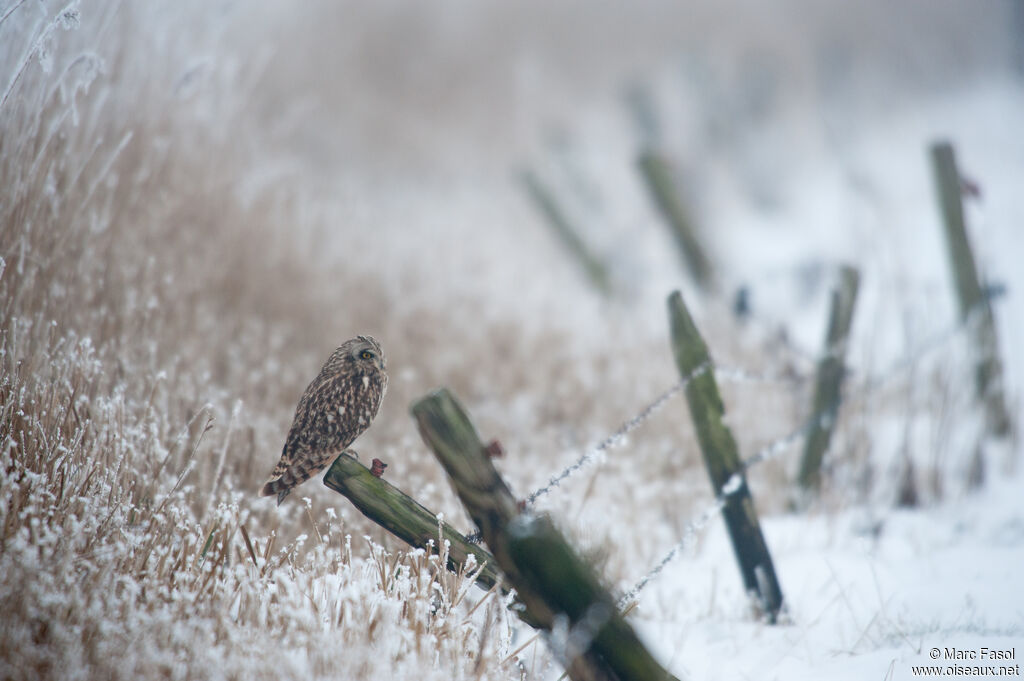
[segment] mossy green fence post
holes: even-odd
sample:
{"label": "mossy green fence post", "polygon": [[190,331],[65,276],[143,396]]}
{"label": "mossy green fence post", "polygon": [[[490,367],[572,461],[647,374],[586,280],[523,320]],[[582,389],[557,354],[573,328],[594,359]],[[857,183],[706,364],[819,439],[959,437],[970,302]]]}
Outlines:
{"label": "mossy green fence post", "polygon": [[654,202],[668,226],[680,252],[685,266],[697,284],[705,290],[712,286],[713,270],[711,263],[702,246],[690,217],[675,184],[671,167],[664,156],[652,150],[645,150],[639,155],[638,165]]}
{"label": "mossy green fence post", "polygon": [[669,296],[668,303],[672,350],[679,373],[684,378],[691,377],[684,389],[706,467],[716,496],[725,498],[723,515],[746,590],[755,598],[770,623],[774,623],[782,607],[783,597],[770,554],[760,527],[735,440],[728,427],[723,423],[724,407],[716,382],[709,352],[684,303],[680,293],[676,291]]}
{"label": "mossy green fence post", "polygon": [[930,149],[934,178],[958,303],[961,321],[971,329],[975,351],[975,386],[978,399],[985,406],[987,433],[999,437],[1011,436],[1014,427],[1013,420],[1006,406],[1003,385],[1003,371],[998,348],[998,343],[992,306],[979,277],[966,228],[962,199],[962,185],[953,147],[948,141],[940,141],[933,144]]}
{"label": "mossy green fence post", "polygon": [[820,488],[821,476],[820,471],[824,455],[829,446],[837,417],[841,398],[841,386],[845,371],[845,360],[849,334],[859,286],[859,271],[852,267],[844,265],[840,271],[840,281],[833,293],[823,353],[818,361],[809,430],[807,434],[798,476],[799,486],[806,492],[815,492]]}
{"label": "mossy green fence post", "polygon": [[483,566],[475,580],[484,588],[491,588],[499,581],[498,564],[489,553],[446,524],[438,522],[436,515],[386,481],[371,474],[370,470],[348,453],[342,453],[328,470],[323,479],[325,486],[347,497],[361,513],[412,547],[432,550],[438,552],[441,539],[449,541],[448,569],[457,573],[465,567],[468,556],[472,555],[477,566]]}
{"label": "mossy green fence post", "polygon": [[413,403],[411,410],[424,441],[433,451],[449,476],[456,492],[476,524],[506,578],[525,607],[527,617],[549,633],[563,617],[570,630],[569,642],[575,649],[554,650],[562,656],[569,676],[575,681],[612,681],[671,680],[675,678],[656,662],[618,611],[614,601],[592,570],[569,545],[547,517],[521,512],[518,503],[495,468],[466,412],[446,389],[441,389]]}

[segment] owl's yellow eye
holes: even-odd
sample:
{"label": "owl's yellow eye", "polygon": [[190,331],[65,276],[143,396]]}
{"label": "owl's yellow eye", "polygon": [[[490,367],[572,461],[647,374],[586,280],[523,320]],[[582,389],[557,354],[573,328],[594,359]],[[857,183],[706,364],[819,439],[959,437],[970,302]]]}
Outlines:
{"label": "owl's yellow eye", "polygon": [[366,350],[365,350],[360,353],[360,357],[363,359],[370,359],[374,356],[373,355],[370,351]]}

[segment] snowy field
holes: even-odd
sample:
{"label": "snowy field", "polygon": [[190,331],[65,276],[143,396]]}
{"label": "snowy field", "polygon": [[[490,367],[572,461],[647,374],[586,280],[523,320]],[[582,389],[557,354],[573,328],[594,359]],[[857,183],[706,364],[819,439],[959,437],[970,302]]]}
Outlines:
{"label": "snowy field", "polygon": [[[558,658],[501,601],[389,536],[315,479],[277,506],[255,494],[276,462],[299,395],[333,348],[354,334],[374,334],[387,353],[390,386],[379,416],[354,449],[390,463],[385,478],[466,532],[470,523],[408,414],[410,402],[443,384],[459,396],[485,440],[498,438],[507,452],[497,466],[524,498],[631,419],[678,380],[668,344],[665,296],[680,288],[717,362],[727,419],[746,458],[805,423],[837,268],[851,264],[861,272],[842,407],[818,499],[795,511],[799,442],[749,471],[748,479],[785,596],[786,612],[777,626],[761,621],[746,598],[721,519],[695,531],[692,522],[714,502],[684,400],[678,396],[538,502],[621,595],[645,577],[676,546],[682,549],[646,584],[628,618],[660,661],[679,679],[906,679],[1002,667],[1017,676],[1024,651],[1024,516],[1018,439],[987,437],[975,398],[970,334],[960,330],[927,152],[934,140],[949,140],[975,193],[964,201],[981,276],[1004,293],[994,301],[1008,409],[1021,420],[1024,257],[1024,12],[1017,1],[810,2],[471,3],[175,3],[171,5],[0,0],[0,678],[349,679],[558,679]],[[652,145],[667,156],[716,273],[711,288],[693,284],[636,168],[637,153]],[[524,170],[541,179],[609,274],[610,295],[597,292],[524,191]],[[740,287],[748,291],[750,315],[738,320],[732,305]]]}

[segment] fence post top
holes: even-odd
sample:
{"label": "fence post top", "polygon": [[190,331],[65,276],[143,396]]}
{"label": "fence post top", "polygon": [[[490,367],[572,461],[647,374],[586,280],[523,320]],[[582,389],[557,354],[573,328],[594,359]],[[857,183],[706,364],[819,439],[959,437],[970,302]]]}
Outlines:
{"label": "fence post top", "polygon": [[414,413],[426,403],[431,402],[451,402],[457,404],[450,390],[445,386],[441,386],[432,390],[422,397],[414,401],[410,407],[410,411]]}

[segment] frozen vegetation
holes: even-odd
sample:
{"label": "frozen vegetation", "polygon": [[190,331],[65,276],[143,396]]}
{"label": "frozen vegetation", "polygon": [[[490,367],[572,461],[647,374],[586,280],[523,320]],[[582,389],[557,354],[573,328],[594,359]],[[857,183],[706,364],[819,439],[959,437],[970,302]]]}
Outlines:
{"label": "frozen vegetation", "polygon": [[[668,344],[665,296],[681,287],[716,360],[729,422],[745,457],[767,448],[774,454],[747,475],[788,606],[782,624],[768,626],[750,608],[720,519],[692,525],[714,502],[683,400],[675,396],[538,500],[621,596],[680,545],[643,589],[629,619],[662,662],[680,679],[910,679],[915,665],[1017,665],[1024,654],[1024,521],[1017,438],[987,438],[973,392],[972,349],[957,320],[926,150],[938,137],[951,140],[974,191],[966,202],[980,271],[1003,295],[994,301],[1009,409],[1020,420],[1024,222],[1024,13],[1017,2],[787,3],[414,3],[126,3],[5,0],[0,4],[0,678],[557,679],[562,667],[502,597],[442,568],[442,558],[406,549],[314,479],[277,506],[255,494],[278,457],[298,396],[335,345],[360,332],[376,336],[388,355],[390,386],[380,416],[354,448],[390,464],[385,477],[460,528],[473,529],[408,414],[409,403],[438,385],[450,386],[487,440],[498,438],[507,454],[496,463],[522,498],[628,423],[677,380]],[[844,396],[818,499],[796,512],[797,445],[771,446],[806,420],[832,285],[843,262],[861,271]],[[668,155],[717,275],[709,292],[692,284],[636,170],[636,153],[649,144]],[[545,183],[608,273],[611,295],[598,293],[528,198],[520,179],[528,169]],[[1010,660],[952,658],[982,649],[1016,651]],[[751,314],[735,319],[732,296],[748,289]]]}

